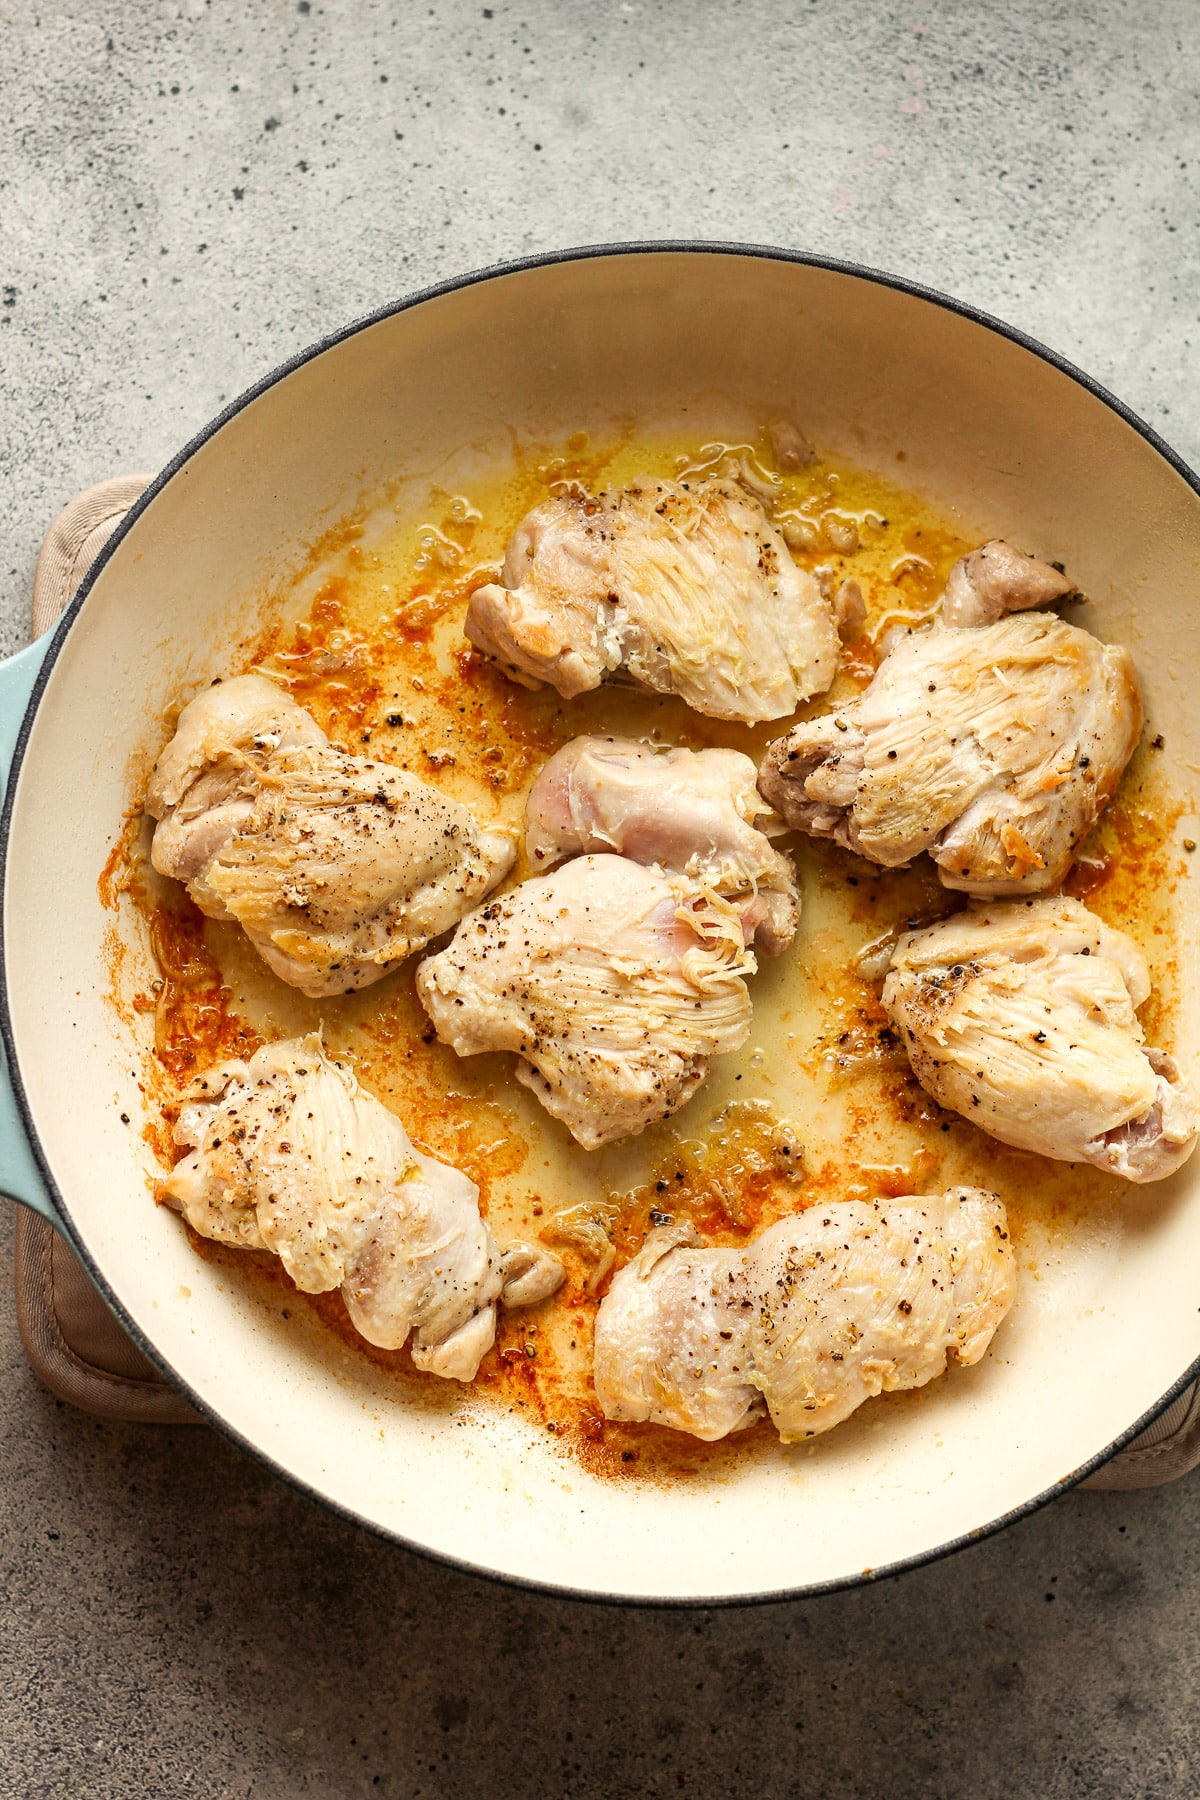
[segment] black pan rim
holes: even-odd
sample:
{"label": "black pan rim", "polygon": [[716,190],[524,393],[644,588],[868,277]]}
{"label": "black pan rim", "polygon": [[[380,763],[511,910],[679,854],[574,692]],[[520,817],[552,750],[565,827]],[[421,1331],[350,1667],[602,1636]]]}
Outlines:
{"label": "black pan rim", "polygon": [[1199,1355],[1162,1398],[1100,1452],[1044,1490],[972,1531],[877,1569],[867,1569],[823,1581],[746,1594],[652,1596],[578,1588],[509,1573],[421,1544],[321,1492],[246,1437],[183,1381],[131,1317],[97,1267],[54,1180],[33,1121],[20,1072],[9,1005],[4,907],[13,806],[33,720],[65,639],[103,568],[129,531],[171,479],[231,420],[269,389],[317,357],[364,330],[425,303],[486,282],[562,264],[620,256],[736,256],[810,267],[890,288],[964,318],[1023,349],[1074,381],[1130,426],[1200,498],[1200,478],[1151,426],[1075,364],[1028,334],[981,309],[919,282],[859,263],[776,246],[700,240],[634,240],[537,253],[436,283],[350,322],[286,360],[228,404],[180,450],[142,494],[99,555],[53,631],[29,699],[17,739],[0,817],[0,1038],[17,1110],[42,1178],[72,1246],[105,1299],[144,1355],[220,1434],[296,1490],[347,1521],[432,1562],[479,1579],[557,1599],[628,1608],[711,1610],[803,1600],[892,1578],[980,1542],[1032,1514],[1094,1473],[1133,1441],[1200,1375]]}

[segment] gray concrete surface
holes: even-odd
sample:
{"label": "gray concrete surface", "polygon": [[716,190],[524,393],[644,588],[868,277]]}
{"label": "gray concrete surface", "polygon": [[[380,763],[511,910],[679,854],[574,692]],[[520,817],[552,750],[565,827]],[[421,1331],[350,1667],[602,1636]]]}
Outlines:
{"label": "gray concrete surface", "polygon": [[[228,397],[328,328],[422,283],[530,249],[634,236],[731,237],[807,247],[908,273],[996,311],[1077,360],[1200,460],[1200,365],[1197,361],[1200,15],[1191,0],[1014,0],[1002,7],[918,0],[400,0],[212,0],[0,0],[0,648],[20,642],[37,541],[59,503],[106,472],[158,465]],[[829,1800],[1187,1796],[1200,1790],[1196,1722],[1200,1477],[1143,1496],[1073,1495],[998,1539],[892,1584],[809,1603],[689,1616],[579,1607],[486,1586],[381,1545],[307,1504],[209,1434],[103,1427],[54,1403],[25,1370],[6,1284],[0,1292],[0,1796],[432,1796],[799,1795]]]}

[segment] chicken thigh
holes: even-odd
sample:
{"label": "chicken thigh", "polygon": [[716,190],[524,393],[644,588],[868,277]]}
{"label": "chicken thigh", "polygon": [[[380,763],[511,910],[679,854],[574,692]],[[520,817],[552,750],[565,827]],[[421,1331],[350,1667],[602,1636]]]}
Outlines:
{"label": "chicken thigh", "polygon": [[503,1049],[519,1055],[515,1074],[588,1150],[639,1131],[677,1111],[702,1083],[712,1056],[741,1047],[750,1032],[751,1006],[744,977],[756,969],[737,912],[726,903],[679,878],[667,878],[620,856],[581,856],[546,878],[531,880],[465,918],[448,947],[420,965],[416,990],[440,1038],[462,1056]]}
{"label": "chicken thigh", "polygon": [[[340,1288],[355,1327],[371,1344],[396,1350],[413,1334],[412,1357],[417,1369],[462,1381],[472,1380],[495,1335],[496,1305],[505,1287],[505,1263],[478,1211],[478,1189],[463,1173],[415,1150],[397,1117],[362,1089],[350,1070],[326,1056],[318,1035],[263,1046],[250,1060],[222,1064],[193,1083],[176,1125],[175,1141],[192,1148],[159,1187],[159,1197],[180,1211],[199,1235],[243,1248],[265,1249],[277,1255],[297,1289],[314,1294]],[[517,1299],[543,1298],[562,1278],[561,1264],[547,1252],[519,1244],[506,1253]]]}
{"label": "chicken thigh", "polygon": [[941,616],[943,624],[950,627],[979,627],[993,624],[1007,614],[1035,608],[1045,608],[1075,593],[1074,585],[1058,568],[1017,551],[1003,540],[993,539],[961,558],[952,566],[942,600]]}
{"label": "chicken thigh", "polygon": [[596,1316],[593,1382],[602,1411],[608,1419],[659,1423],[711,1442],[743,1427],[766,1411],[786,1443],[828,1431],[879,1392],[919,1387],[943,1373],[951,1356],[966,1365],[979,1361],[1013,1300],[1014,1266],[1004,1208],[995,1196],[968,1187],[934,1196],[824,1204],[773,1225],[743,1249],[703,1249],[690,1224],[652,1230],[637,1256],[615,1276]]}
{"label": "chicken thigh", "polygon": [[645,476],[620,490],[591,498],[562,494],[538,505],[519,526],[508,548],[502,583],[482,586],[471,597],[464,630],[472,643],[525,685],[548,683],[567,699],[594,688],[617,671],[655,692],[679,694],[695,710],[714,717],[751,722],[784,718],[804,699],[827,689],[837,669],[838,641],[831,608],[813,577],[797,568],[781,535],[753,495],[731,481],[700,478],[670,482]]}
{"label": "chicken thigh", "polygon": [[[1041,611],[978,625],[947,620],[991,617],[998,602],[993,563],[1017,556],[1004,545],[988,544],[952,570],[943,622],[904,637],[881,662],[866,692],[836,712],[802,723],[769,746],[760,773],[760,791],[789,824],[816,836],[829,837],[883,866],[895,867],[928,850],[946,887],[980,895],[1046,892],[1060,886],[1082,841],[1109,802],[1140,735],[1144,715],[1129,653]],[[1014,572],[1006,605],[1040,604],[1053,584],[1071,586],[1047,565],[1036,564],[1019,591]],[[972,581],[963,570],[980,558]]]}
{"label": "chicken thigh", "polygon": [[1055,1159],[1089,1163],[1135,1182],[1155,1181],[1173,1173],[1192,1152],[1200,1129],[1200,1113],[1171,1056],[1145,1046],[1137,1012],[1151,991],[1144,955],[1128,936],[1107,926],[1073,898],[1058,897],[975,908],[899,938],[883,990],[883,1005],[903,1038],[916,1077],[939,1104],[960,1113],[1000,1141]]}
{"label": "chicken thigh", "polygon": [[659,749],[627,739],[585,736],[568,743],[543,767],[528,796],[525,815],[525,851],[533,865],[548,868],[568,856],[610,850],[641,864],[680,875],[730,900],[742,915],[746,936],[766,955],[780,954],[790,943],[798,926],[800,902],[794,867],[788,857],[772,847],[766,832],[783,827],[757,793],[755,767],[750,758],[729,749]]}
{"label": "chicken thigh", "polygon": [[264,676],[246,675],[209,687],[182,710],[175,735],[158,758],[145,807],[158,822],[150,854],[158,871],[186,883],[192,898],[210,918],[237,920],[274,973],[312,997],[337,994],[370,984],[455,922],[503,877],[514,858],[509,837],[480,830],[468,809],[394,766],[346,754],[332,745],[308,714]]}

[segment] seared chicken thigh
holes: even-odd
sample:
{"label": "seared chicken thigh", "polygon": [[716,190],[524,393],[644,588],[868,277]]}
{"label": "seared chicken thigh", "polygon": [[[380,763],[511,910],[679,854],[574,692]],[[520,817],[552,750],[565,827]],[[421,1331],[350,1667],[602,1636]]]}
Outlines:
{"label": "seared chicken thigh", "polygon": [[312,997],[363,988],[450,927],[508,871],[515,853],[508,837],[480,831],[470,811],[402,770],[337,750],[301,708],[263,676],[249,675],[213,685],[182,710],[175,735],[158,760],[146,799],[146,810],[159,821],[150,853],[158,871],[186,883],[192,898],[210,918],[237,920],[274,972]]}
{"label": "seared chicken thigh", "polygon": [[420,965],[417,992],[439,1036],[462,1057],[500,1049],[517,1053],[516,1077],[589,1149],[641,1131],[678,1110],[704,1080],[711,1056],[741,1047],[750,1032],[751,1005],[744,978],[757,965],[745,945],[741,921],[732,906],[678,878],[668,878],[616,855],[582,856],[548,877],[527,882],[465,918],[448,948]]}
{"label": "seared chicken thigh", "polygon": [[838,641],[831,608],[813,577],[797,568],[783,539],[757,500],[734,482],[702,478],[670,482],[645,476],[623,490],[588,498],[562,494],[539,505],[522,522],[510,543],[500,584],[484,585],[473,594],[464,626],[469,640],[525,685],[551,684],[567,699],[594,688],[619,669],[642,687],[679,695],[696,710],[711,716],[751,722],[784,718],[804,699],[829,687],[837,668]]}
{"label": "seared chicken thigh", "polygon": [[904,1041],[914,1072],[932,1097],[1003,1142],[1059,1160],[1086,1162],[1136,1182],[1156,1181],[1174,1172],[1193,1151],[1200,1128],[1200,1113],[1171,1056],[1145,1047],[1137,1010],[1151,993],[1146,960],[1131,938],[1107,926],[1076,900],[1061,897],[975,908],[899,939],[883,989],[883,1004]]}
{"label": "seared chicken thigh", "polygon": [[706,1440],[720,1439],[767,1411],[785,1442],[805,1439],[838,1425],[867,1399],[885,1391],[919,1387],[944,1372],[950,1356],[967,1365],[980,1359],[1013,1300],[1013,1261],[1004,1208],[996,1197],[967,1187],[934,1196],[818,1205],[770,1227],[744,1249],[704,1249],[690,1224],[652,1230],[637,1256],[614,1277],[595,1324],[594,1383],[601,1409],[609,1419],[659,1423]]}
{"label": "seared chicken thigh", "polygon": [[752,759],[729,749],[658,749],[628,739],[585,736],[568,743],[543,767],[528,796],[525,815],[525,851],[533,865],[548,868],[567,856],[610,850],[637,863],[680,875],[732,901],[742,915],[747,936],[765,954],[779,954],[791,943],[800,918],[795,869],[787,856],[773,848],[766,833],[782,824],[760,799]]}
{"label": "seared chicken thigh", "polygon": [[790,824],[815,836],[829,837],[883,866],[895,867],[928,850],[946,887],[980,895],[1045,892],[1060,886],[1083,839],[1110,800],[1140,735],[1143,715],[1134,671],[1128,653],[1044,612],[1029,612],[975,628],[940,624],[905,637],[884,658],[864,694],[831,714],[799,724],[768,747],[758,781],[762,794]]}
{"label": "seared chicken thigh", "polygon": [[[160,1186],[160,1197],[179,1210],[200,1235],[235,1246],[272,1251],[297,1287],[312,1294],[340,1288],[354,1326],[370,1343],[396,1350],[413,1333],[412,1359],[420,1370],[462,1381],[471,1381],[495,1334],[496,1304],[505,1286],[505,1266],[478,1209],[478,1189],[463,1173],[415,1150],[398,1118],[359,1086],[350,1070],[326,1057],[318,1035],[264,1046],[250,1060],[222,1064],[194,1082],[175,1129],[176,1142],[193,1147]],[[561,1266],[549,1253],[513,1245],[508,1260],[524,1284],[520,1298],[543,1298],[561,1279]]]}

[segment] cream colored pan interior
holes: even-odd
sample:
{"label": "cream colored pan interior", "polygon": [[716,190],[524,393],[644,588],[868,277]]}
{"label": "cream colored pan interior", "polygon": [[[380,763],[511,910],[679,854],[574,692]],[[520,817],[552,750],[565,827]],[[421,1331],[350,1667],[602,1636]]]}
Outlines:
{"label": "cream colored pan interior", "polygon": [[[903,448],[903,481],[974,532],[1053,548],[1096,603],[1089,624],[1132,647],[1179,788],[1195,783],[1200,731],[1200,499],[1169,461],[1112,407],[1037,353],[932,300],[850,272],[761,255],[682,250],[596,255],[509,271],[425,299],[362,327],[285,373],[209,433],[157,492],[114,550],[65,636],[30,729],[13,807],[4,898],[5,966],[11,1026],[28,1113],[73,1234],[124,1313],[208,1412],[286,1475],[374,1527],[434,1553],[510,1577],[589,1594],[674,1599],[751,1597],[841,1582],[934,1553],[1027,1505],[1101,1453],[1160,1401],[1200,1355],[1200,1156],[1172,1181],[1125,1195],[1120,1217],[1029,1283],[987,1362],[932,1386],[916,1404],[876,1404],[842,1432],[686,1481],[615,1482],[591,1476],[536,1429],[497,1409],[406,1406],[386,1377],[307,1316],[286,1325],[255,1289],[195,1255],[176,1219],[149,1201],[137,1048],[106,1002],[112,918],[96,888],[128,796],[129,769],[159,746],[161,711],[181,687],[223,673],[255,597],[297,563],[306,545],[358,500],[409,472],[503,449],[513,430],[547,440],[618,419],[748,425],[791,413],[819,444],[864,465],[891,470]],[[1188,924],[1176,1051],[1196,1074],[1196,924]],[[131,939],[127,952],[145,979],[145,946]]]}

